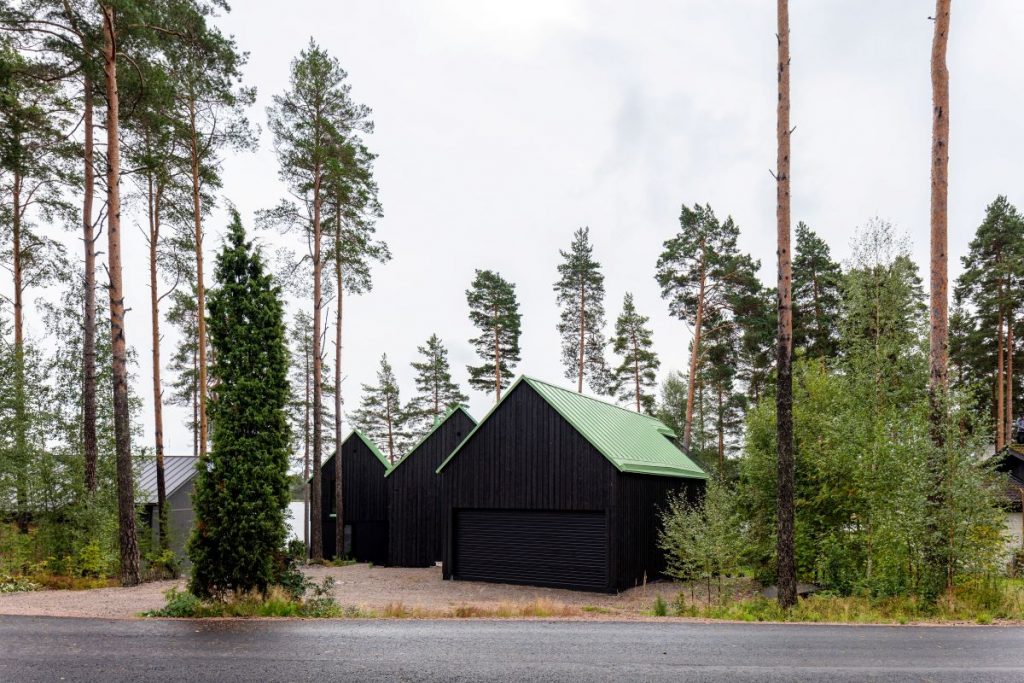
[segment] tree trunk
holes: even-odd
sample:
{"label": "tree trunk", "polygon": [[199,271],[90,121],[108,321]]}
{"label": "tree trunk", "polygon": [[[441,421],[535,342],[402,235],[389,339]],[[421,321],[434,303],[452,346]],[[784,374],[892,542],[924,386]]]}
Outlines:
{"label": "tree trunk", "polygon": [[1004,389],[1005,376],[1003,331],[1004,323],[1002,310],[1000,306],[997,325],[997,361],[996,384],[996,450],[1001,450],[1006,444],[1004,425],[1005,416],[1004,401],[1005,394]]}
{"label": "tree trunk", "polygon": [[635,331],[630,334],[634,352],[634,371],[635,389],[636,409],[638,413],[642,413],[641,396],[641,384],[639,368],[639,347],[636,333]]}
{"label": "tree trunk", "polygon": [[341,241],[342,237],[340,201],[336,207],[335,242],[335,272],[337,295],[337,304],[335,338],[335,394],[334,398],[335,408],[335,490],[336,512],[336,540],[337,556],[341,559],[344,555],[343,481],[343,466],[341,454],[342,434],[342,394],[341,387],[342,371],[343,305],[344,289]]}
{"label": "tree trunk", "polygon": [[1006,396],[1004,409],[1005,413],[1005,439],[1007,443],[1013,443],[1015,439],[1013,426],[1014,416],[1013,393],[1013,366],[1014,346],[1013,323],[1013,310],[1011,304],[1007,311],[1006,359]]}
{"label": "tree trunk", "polygon": [[15,430],[15,450],[17,454],[16,493],[17,520],[20,533],[28,534],[30,520],[28,475],[29,457],[27,453],[27,418],[24,347],[23,314],[23,298],[24,290],[22,264],[21,233],[21,222],[23,214],[21,199],[22,178],[19,171],[15,171],[13,180],[12,197],[12,263],[13,285],[14,348],[15,364],[14,372]]}
{"label": "tree trunk", "polygon": [[198,355],[198,411],[199,415],[198,436],[200,458],[205,458],[208,445],[208,428],[206,404],[207,378],[205,299],[202,216],[200,186],[200,169],[195,102],[194,97],[190,97],[189,102],[191,175],[192,175],[192,194],[194,233],[194,244],[196,260],[197,335]]}
{"label": "tree trunk", "polygon": [[778,0],[778,65],[777,142],[778,147],[777,172],[778,335],[777,352],[777,401],[778,511],[777,568],[778,600],[781,607],[788,608],[794,606],[797,600],[794,537],[795,515],[794,489],[795,465],[793,448],[792,383],[792,271],[790,245],[790,65],[788,0]]}
{"label": "tree trunk", "polygon": [[120,178],[119,106],[116,64],[117,52],[114,9],[108,5],[103,5],[104,70],[107,100],[108,212],[108,268],[110,277],[109,292],[112,341],[114,420],[119,526],[121,584],[130,586],[140,583],[139,552],[136,533],[133,468],[130,440],[130,427],[126,341],[124,323],[124,293],[122,281],[119,184]]}
{"label": "tree trunk", "polygon": [[313,473],[311,502],[312,510],[311,525],[312,529],[310,550],[312,559],[318,561],[323,559],[323,535],[321,474],[322,452],[322,364],[320,330],[321,332],[321,269],[321,172],[319,162],[315,167],[313,190],[313,323],[312,345],[313,365]]}
{"label": "tree trunk", "polygon": [[304,344],[304,376],[305,382],[304,405],[304,429],[303,433],[304,447],[304,537],[308,557],[310,544],[310,429],[311,417],[310,413],[311,399],[311,381],[310,352],[309,347]]}
{"label": "tree trunk", "polygon": [[579,319],[580,330],[578,368],[578,393],[582,393],[583,387],[585,359],[585,331],[586,327],[585,306],[585,290],[582,276],[581,275],[580,288],[580,321]]}
{"label": "tree trunk", "polygon": [[154,439],[156,467],[158,529],[159,546],[162,551],[168,548],[168,539],[163,432],[162,399],[160,348],[160,329],[158,278],[158,246],[160,227],[160,204],[162,191],[161,187],[155,187],[151,172],[148,182],[149,244],[151,324],[153,408],[154,412]]}
{"label": "tree trunk", "polygon": [[[705,283],[706,279],[704,263],[702,262],[694,329],[694,337],[690,357],[689,378],[687,390],[686,414],[684,420],[684,429],[683,442],[684,450],[689,451],[692,437],[692,425],[696,379],[701,337],[705,295]],[[701,258],[706,261],[703,251]]]}
{"label": "tree trunk", "polygon": [[93,222],[93,204],[95,189],[94,161],[93,86],[91,79],[86,72],[83,78],[84,97],[83,114],[84,139],[83,150],[83,199],[82,216],[84,255],[83,373],[83,432],[84,472],[86,492],[95,493],[97,486],[97,465],[98,455],[97,422],[96,327],[96,267],[95,232]]}
{"label": "tree trunk", "polygon": [[720,383],[717,388],[717,406],[718,410],[717,423],[717,433],[718,441],[717,445],[719,472],[720,476],[724,476],[724,420],[723,411],[724,407],[723,398],[723,390]]}
{"label": "tree trunk", "polygon": [[495,319],[494,333],[495,377],[496,403],[501,400],[501,359],[499,337],[499,327],[496,321],[498,314],[496,306],[492,311]]}

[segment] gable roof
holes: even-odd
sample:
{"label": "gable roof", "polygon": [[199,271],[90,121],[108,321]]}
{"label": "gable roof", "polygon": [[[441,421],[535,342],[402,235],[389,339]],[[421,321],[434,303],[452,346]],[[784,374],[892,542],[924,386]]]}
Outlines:
{"label": "gable roof", "polygon": [[[199,459],[195,456],[172,456],[164,455],[164,475],[166,495],[171,495],[192,480],[196,473],[196,464]],[[144,463],[139,476],[139,487],[142,504],[155,504],[157,500],[157,493],[156,462],[154,458]]]}
{"label": "gable roof", "polygon": [[676,437],[673,431],[655,418],[529,377],[521,376],[505,393],[502,398],[438,468],[437,473],[442,471],[520,383],[526,383],[620,472],[686,478],[707,479],[707,474],[670,440]]}
{"label": "gable roof", "polygon": [[471,422],[475,428],[477,422],[464,406],[459,405],[448,410],[446,414],[437,420],[428,432],[421,437],[405,455],[395,462],[385,475],[385,477],[390,476],[400,465],[411,457],[423,443],[424,443],[444,424],[455,414],[461,411]]}
{"label": "gable roof", "polygon": [[344,440],[342,445],[354,436],[358,437],[376,457],[386,469],[390,469],[391,465],[388,459],[379,449],[374,442],[367,437],[360,429],[354,429],[352,433]]}

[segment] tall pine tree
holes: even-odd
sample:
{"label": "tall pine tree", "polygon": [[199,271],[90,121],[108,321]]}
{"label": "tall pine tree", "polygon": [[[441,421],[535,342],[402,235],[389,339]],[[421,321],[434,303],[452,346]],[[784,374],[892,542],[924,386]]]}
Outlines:
{"label": "tall pine tree", "polygon": [[513,379],[512,372],[520,360],[521,317],[514,285],[492,270],[476,270],[476,275],[470,288],[466,292],[470,313],[470,319],[480,332],[479,336],[469,339],[483,361],[480,365],[467,367],[471,386],[482,391],[494,390],[496,402],[500,400],[502,391],[510,385]]}
{"label": "tall pine tree", "polygon": [[661,364],[653,350],[652,332],[648,326],[649,318],[637,312],[632,293],[625,293],[622,312],[617,319],[612,344],[614,352],[621,358],[621,363],[611,371],[611,390],[620,401],[633,404],[637,412],[654,413],[656,399],[653,391],[656,385],[656,373]]}
{"label": "tall pine tree", "polygon": [[604,279],[599,263],[594,259],[588,226],[576,230],[569,251],[559,251],[563,261],[558,265],[559,279],[554,286],[561,312],[557,328],[562,340],[562,360],[568,380],[576,378],[578,392],[582,393],[585,376],[592,390],[600,394],[608,393],[608,370],[604,354],[606,344],[603,331],[605,323],[604,298]]}
{"label": "tall pine tree", "polygon": [[385,353],[381,358],[376,385],[362,385],[363,396],[360,407],[352,416],[352,423],[377,445],[382,447],[392,465],[405,454],[405,449],[409,442],[407,413],[401,402],[399,384]]}
{"label": "tall pine tree", "polygon": [[422,359],[410,363],[416,371],[415,381],[417,393],[410,403],[410,417],[415,423],[416,432],[424,432],[450,409],[467,404],[468,398],[451,376],[451,370],[448,359],[448,351],[441,340],[436,334],[432,334],[424,346],[417,347]]}
{"label": "tall pine tree", "polygon": [[216,285],[208,297],[210,342],[214,361],[210,369],[217,388],[209,404],[212,426],[212,449],[200,466],[193,501],[197,522],[187,550],[193,565],[189,589],[199,597],[219,597],[229,591],[265,590],[275,581],[276,563],[287,536],[285,514],[289,499],[289,432],[285,410],[289,401],[288,360],[282,298],[258,251],[247,241],[239,216],[234,213],[226,244],[218,257],[215,273]]}

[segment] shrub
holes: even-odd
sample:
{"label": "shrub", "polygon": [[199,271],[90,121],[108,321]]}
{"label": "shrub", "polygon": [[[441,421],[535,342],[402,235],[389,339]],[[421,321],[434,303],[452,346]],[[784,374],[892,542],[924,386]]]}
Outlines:
{"label": "shrub", "polygon": [[653,614],[660,617],[667,616],[668,612],[668,608],[666,603],[664,599],[658,594],[654,602],[653,609]]}
{"label": "shrub", "polygon": [[40,585],[23,576],[16,576],[0,575],[0,594],[5,593],[25,592],[38,590]]}

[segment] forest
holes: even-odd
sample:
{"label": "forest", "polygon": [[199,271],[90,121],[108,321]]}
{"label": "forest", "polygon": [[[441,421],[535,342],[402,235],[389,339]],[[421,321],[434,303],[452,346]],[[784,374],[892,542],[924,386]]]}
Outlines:
{"label": "forest", "polygon": [[[248,403],[239,385],[260,387],[274,431],[259,448],[291,473],[268,496],[285,506],[288,485],[302,484],[309,514],[308,557],[322,561],[320,470],[350,427],[362,429],[393,464],[453,406],[467,404],[469,389],[498,400],[521,371],[523,319],[515,283],[493,269],[477,268],[460,302],[477,335],[455,340],[441,330],[423,340],[403,339],[416,380],[403,392],[388,354],[380,356],[376,382],[362,386],[353,410],[344,409],[344,301],[368,293],[390,257],[375,169],[373,111],[358,99],[339,60],[314,39],[290,62],[289,81],[258,122],[254,118],[255,89],[242,78],[248,55],[216,23],[229,8],[220,0],[0,0],[0,258],[5,276],[0,323],[0,576],[38,576],[55,584],[118,581],[125,586],[178,571],[163,521],[151,536],[138,520],[137,477],[142,462],[156,461],[159,518],[164,516],[164,407],[183,406],[195,456],[218,463],[217,435],[232,444],[246,433],[232,422]],[[549,345],[571,387],[660,418],[713,477],[701,506],[676,501],[666,513],[662,540],[673,576],[686,581],[719,579],[750,571],[765,585],[779,581],[781,602],[794,603],[797,579],[843,594],[933,596],[1006,571],[1004,493],[985,459],[1014,441],[1022,383],[1018,365],[1024,319],[1016,310],[1024,274],[1024,218],[1005,196],[993,196],[962,260],[962,272],[947,293],[944,261],[937,267],[935,235],[946,238],[944,145],[933,148],[932,262],[925,271],[913,260],[908,236],[883,217],[863,217],[846,263],[836,260],[824,232],[798,221],[790,259],[788,20],[780,13],[778,168],[779,285],[763,283],[761,256],[740,250],[741,227],[724,207],[681,196],[678,225],[665,225],[658,261],[634,276],[656,281],[660,302],[617,291],[609,302],[600,255],[614,246],[595,242],[588,227],[569,228],[556,272],[545,273],[559,317]],[[224,159],[257,147],[259,124],[269,130],[285,193],[252,216],[239,216],[222,189]],[[649,312],[661,306],[689,330],[687,368],[666,368],[655,352]],[[142,226],[148,253],[146,281],[125,281],[122,253],[129,217]],[[932,91],[942,97],[948,9],[936,24]],[[467,389],[459,385],[450,356],[452,343],[473,351]],[[232,211],[224,245],[208,240],[217,207]],[[263,254],[251,236],[276,234],[291,247]],[[247,373],[240,369],[261,348],[273,373]],[[239,316],[267,320],[262,336],[234,326]],[[152,396],[152,432],[141,429],[142,394]],[[212,522],[226,501],[212,496],[198,504]],[[234,584],[231,577],[210,575],[199,594]],[[223,546],[195,538],[195,553],[227,553]],[[279,310],[282,291],[304,302],[300,310]],[[139,376],[137,354],[151,354],[151,376]],[[948,121],[936,114],[935,139],[949,137]],[[284,539],[272,535],[263,555],[283,552]],[[266,587],[273,574],[264,566],[254,585]],[[44,335],[26,335],[29,318]],[[126,330],[126,305],[136,310]]]}

